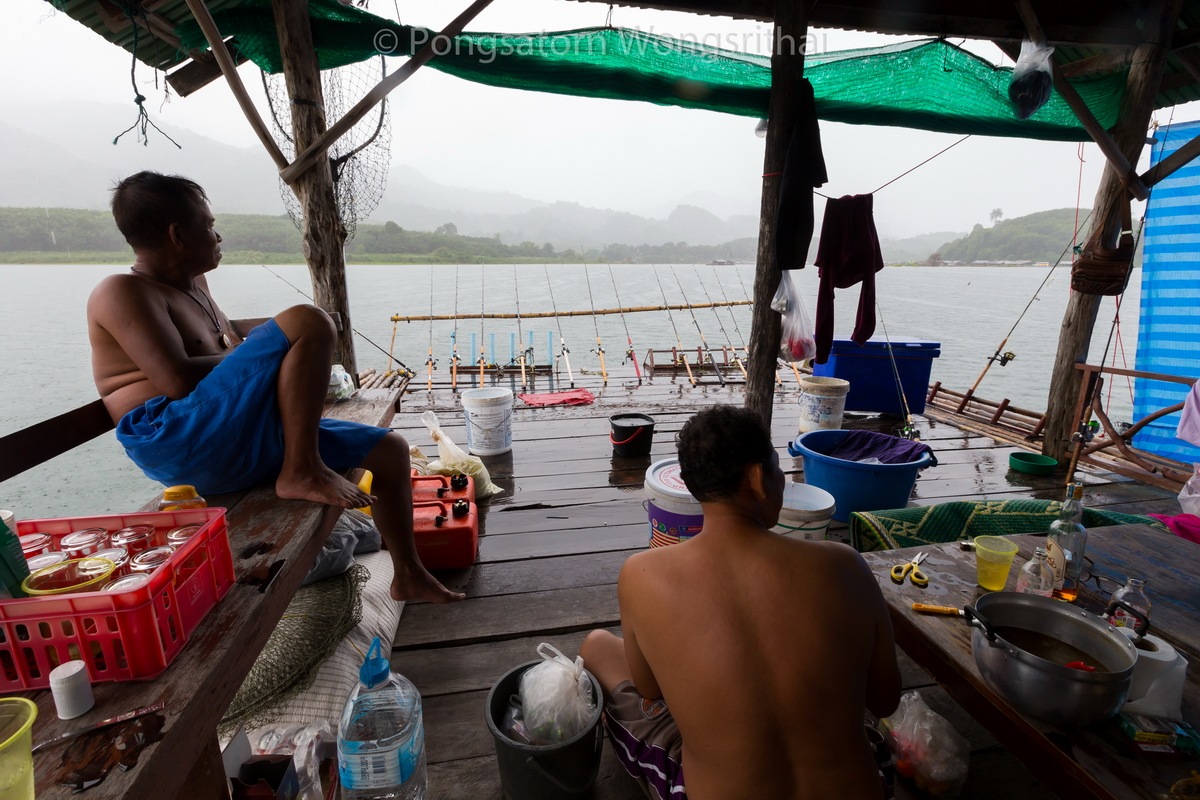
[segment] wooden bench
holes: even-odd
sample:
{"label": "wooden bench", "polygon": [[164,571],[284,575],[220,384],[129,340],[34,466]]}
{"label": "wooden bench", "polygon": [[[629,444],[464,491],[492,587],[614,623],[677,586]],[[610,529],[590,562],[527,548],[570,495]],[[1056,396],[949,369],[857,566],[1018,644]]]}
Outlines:
{"label": "wooden bench", "polygon": [[[162,740],[144,749],[135,768],[125,771],[114,767],[100,786],[87,790],[90,798],[204,798],[228,796],[216,734],[217,724],[316,557],[340,513],[338,509],[305,501],[285,501],[277,498],[271,485],[243,492],[207,497],[210,506],[225,506],[237,583],[194,631],[190,641],[166,672],[152,681],[96,684],[94,709],[83,716],[66,722],[58,720],[49,691],[30,692],[40,709],[32,734],[35,742],[84,727],[90,723],[162,701],[165,706]],[[0,439],[0,482],[51,459],[112,430],[113,425],[99,400]],[[327,416],[387,427],[395,413],[405,385],[388,389],[359,390],[352,399],[327,407]],[[42,799],[72,796],[69,788],[58,785],[67,772],[62,762],[65,744],[36,753],[34,760],[37,795]]]}

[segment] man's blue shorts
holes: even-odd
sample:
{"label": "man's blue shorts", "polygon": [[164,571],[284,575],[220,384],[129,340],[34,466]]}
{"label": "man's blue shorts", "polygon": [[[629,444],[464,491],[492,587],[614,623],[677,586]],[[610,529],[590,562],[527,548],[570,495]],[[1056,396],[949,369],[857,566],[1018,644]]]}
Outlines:
{"label": "man's blue shorts", "polygon": [[[273,319],[259,326],[206,376],[188,396],[174,401],[159,395],[127,413],[117,424],[117,437],[132,460],[150,478],[165,485],[192,484],[202,495],[242,490],[277,477],[283,462],[283,436],[278,404],[278,372],[290,343]],[[389,430],[341,420],[321,419],[318,435],[319,453],[326,466],[340,472],[358,466]]]}

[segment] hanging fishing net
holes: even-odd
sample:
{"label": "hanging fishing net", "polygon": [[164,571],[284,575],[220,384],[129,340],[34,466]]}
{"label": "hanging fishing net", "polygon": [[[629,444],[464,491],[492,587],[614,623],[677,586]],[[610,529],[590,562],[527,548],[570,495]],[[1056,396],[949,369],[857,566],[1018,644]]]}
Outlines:
{"label": "hanging fishing net", "polygon": [[[328,152],[334,185],[337,209],[348,239],[353,238],[358,221],[368,218],[378,204],[385,190],[390,161],[391,128],[387,99],[374,107],[331,146]],[[339,119],[388,73],[384,56],[376,56],[364,61],[321,72],[326,123],[331,124]],[[290,163],[296,155],[292,130],[289,99],[284,76],[263,71],[263,85],[269,105],[273,137]],[[280,179],[280,194],[289,216],[299,229],[302,223],[302,212],[299,199],[290,186]]]}
{"label": "hanging fishing net", "polygon": [[[332,69],[379,56],[410,56],[432,39],[436,56],[427,67],[488,85],[581,96],[633,100],[756,117],[766,116],[771,82],[769,57],[634,30],[606,27],[534,34],[466,33],[451,40],[433,39],[434,31],[396,23],[334,0],[310,0],[313,36],[321,69]],[[805,76],[814,86],[818,116],[824,120],[951,132],[1050,140],[1087,141],[1089,136],[1058,93],[1027,120],[1016,119],[1007,96],[1013,69],[998,66],[942,40],[923,40],[870,48],[805,55]],[[282,67],[269,0],[244,0],[237,7],[213,13],[223,35],[236,37],[238,50],[264,70],[276,74]],[[1103,127],[1110,128],[1118,118],[1128,67],[1070,79],[1071,83]],[[206,49],[205,41],[194,21],[177,29],[184,47]]]}

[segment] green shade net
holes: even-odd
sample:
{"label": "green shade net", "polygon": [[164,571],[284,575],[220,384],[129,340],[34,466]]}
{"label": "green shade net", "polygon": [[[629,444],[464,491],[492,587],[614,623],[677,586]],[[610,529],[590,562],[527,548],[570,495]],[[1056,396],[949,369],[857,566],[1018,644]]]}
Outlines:
{"label": "green shade net", "polygon": [[[1004,536],[1046,532],[1052,522],[1058,518],[1061,502],[1021,498],[1001,501],[954,501],[930,506],[852,513],[850,521],[850,536],[852,545],[862,552],[938,544],[985,535]],[[1152,517],[1085,508],[1082,522],[1089,529],[1121,524],[1144,523],[1166,532],[1166,527]]]}
{"label": "green shade net", "polygon": [[[590,28],[537,34],[464,33],[452,40],[435,40],[437,56],[426,66],[472,81],[500,87],[581,96],[640,101],[754,117],[766,116],[771,76],[769,58],[626,29]],[[914,128],[939,132],[1087,142],[1091,139],[1058,93],[1029,120],[1017,120],[1006,97],[1012,68],[1002,68],[940,39],[805,56],[805,75],[814,86],[818,117],[828,121]],[[404,26],[332,0],[310,0],[314,44],[322,70],[342,66],[379,55],[411,56],[436,35],[428,29]],[[283,70],[269,1],[250,0],[214,16],[223,35],[236,37],[238,50],[262,69],[275,74]],[[1128,70],[1070,80],[1103,128],[1116,124]],[[184,48],[206,48],[205,40],[194,21],[177,29]]]}

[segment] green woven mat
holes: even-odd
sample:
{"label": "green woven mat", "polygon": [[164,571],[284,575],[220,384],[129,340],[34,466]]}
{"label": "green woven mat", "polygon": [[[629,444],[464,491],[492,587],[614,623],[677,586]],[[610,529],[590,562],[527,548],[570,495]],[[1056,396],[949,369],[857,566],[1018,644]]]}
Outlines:
{"label": "green woven mat", "polygon": [[249,731],[271,721],[270,711],[285,700],[311,686],[320,665],[336,648],[343,637],[359,623],[362,617],[361,587],[370,579],[370,572],[363,565],[355,565],[344,573],[313,583],[298,590],[232,701],[217,730],[226,737],[243,724]]}
{"label": "green woven mat", "polygon": [[[1061,506],[1061,502],[1032,499],[1011,499],[1000,501],[957,501],[928,506],[869,512],[852,512],[850,523],[850,541],[860,552],[864,552],[942,543],[983,535],[1012,535],[1044,532],[1057,517]],[[1082,522],[1088,528],[1133,523],[1148,523],[1166,531],[1162,524],[1150,517],[1086,508]]]}

